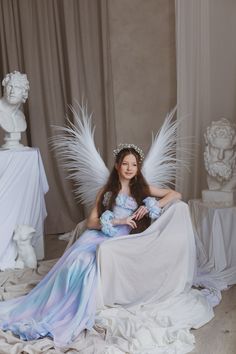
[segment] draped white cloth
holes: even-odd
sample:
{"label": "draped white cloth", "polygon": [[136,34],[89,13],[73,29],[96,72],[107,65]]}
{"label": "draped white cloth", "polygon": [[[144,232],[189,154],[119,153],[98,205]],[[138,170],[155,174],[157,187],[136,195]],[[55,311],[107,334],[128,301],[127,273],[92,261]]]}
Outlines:
{"label": "draped white cloth", "polygon": [[194,347],[194,337],[189,333],[190,328],[198,328],[209,321],[213,316],[212,308],[200,291],[191,288],[196,272],[196,253],[194,237],[188,206],[182,202],[177,202],[169,207],[160,218],[141,234],[126,236],[121,238],[111,239],[99,246],[98,255],[98,263],[100,271],[98,298],[98,305],[101,309],[98,313],[96,323],[107,330],[110,336],[109,343],[123,352],[132,353],[187,353]]}
{"label": "draped white cloth", "polygon": [[16,255],[16,250],[14,242],[12,239],[14,230],[17,225],[24,224],[32,226],[36,231],[35,235],[32,242],[36,250],[36,254],[39,259],[43,259],[42,248],[43,232],[44,220],[47,214],[44,198],[44,194],[48,192],[48,185],[40,153],[37,148],[26,148],[21,150],[0,150],[0,236],[1,240],[0,257],[0,269],[3,270],[7,268],[14,268],[14,262]]}
{"label": "draped white cloth", "polygon": [[98,257],[98,261],[100,269],[100,277],[101,281],[100,288],[102,292],[102,303],[111,306],[118,304],[133,305],[137,303],[141,303],[162,301],[171,296],[177,295],[190,289],[192,284],[195,271],[195,245],[191,221],[189,215],[188,206],[182,202],[178,202],[167,209],[160,218],[141,234],[127,236],[120,238],[114,238],[107,241],[99,246]]}
{"label": "draped white cloth", "polygon": [[210,286],[220,290],[225,288],[229,285],[236,284],[236,240],[235,236],[236,224],[236,207],[229,207],[221,208],[208,205],[200,200],[190,200],[189,204],[194,230],[197,249],[197,253],[198,273],[196,278],[196,282]]}

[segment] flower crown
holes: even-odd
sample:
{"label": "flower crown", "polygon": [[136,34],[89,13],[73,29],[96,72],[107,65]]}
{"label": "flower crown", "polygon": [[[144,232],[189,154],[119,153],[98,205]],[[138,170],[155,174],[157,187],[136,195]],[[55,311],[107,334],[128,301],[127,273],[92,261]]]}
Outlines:
{"label": "flower crown", "polygon": [[140,161],[143,161],[144,157],[144,153],[143,152],[140,148],[133,144],[129,144],[125,143],[126,144],[119,144],[117,148],[118,149],[113,150],[113,155],[116,157],[123,149],[127,149],[131,148],[135,150],[139,155],[140,157]]}

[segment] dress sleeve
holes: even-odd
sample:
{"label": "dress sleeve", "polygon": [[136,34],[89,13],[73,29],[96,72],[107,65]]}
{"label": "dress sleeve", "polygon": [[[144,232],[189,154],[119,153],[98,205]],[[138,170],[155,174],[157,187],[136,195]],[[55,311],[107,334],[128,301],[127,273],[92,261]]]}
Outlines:
{"label": "dress sleeve", "polygon": [[117,229],[113,226],[112,221],[114,219],[114,215],[112,211],[108,210],[104,211],[106,212],[103,212],[100,218],[101,227],[101,231],[107,236],[112,237],[116,235],[117,233]]}
{"label": "dress sleeve", "polygon": [[162,212],[162,210],[160,206],[158,201],[153,197],[148,197],[144,199],[143,202],[148,210],[149,214],[149,217],[152,219],[156,219],[160,217]]}

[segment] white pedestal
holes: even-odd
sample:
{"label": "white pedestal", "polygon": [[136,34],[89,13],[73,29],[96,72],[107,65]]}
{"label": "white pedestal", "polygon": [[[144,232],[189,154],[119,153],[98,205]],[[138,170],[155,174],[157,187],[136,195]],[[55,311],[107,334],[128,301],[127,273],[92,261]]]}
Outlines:
{"label": "white pedestal", "polygon": [[9,268],[13,268],[16,255],[16,249],[14,241],[12,240],[14,228],[18,225],[31,225],[36,231],[35,235],[32,241],[32,245],[34,246],[37,258],[39,260],[44,258],[44,220],[47,214],[45,204],[44,195],[48,190],[48,184],[39,150],[35,148],[25,148],[21,150],[0,150],[0,240],[1,244],[0,251],[0,271]]}
{"label": "white pedestal", "polygon": [[210,190],[203,190],[202,193],[202,199],[204,203],[215,204],[215,206],[224,207],[230,207],[236,205],[236,191],[220,191],[214,190],[216,191]]}
{"label": "white pedestal", "polygon": [[17,149],[24,148],[24,145],[20,143],[21,135],[21,134],[22,133],[18,132],[13,133],[15,132],[10,133],[6,132],[5,135],[4,139],[5,143],[2,146],[2,148],[7,149]]}
{"label": "white pedestal", "polygon": [[199,199],[194,199],[188,201],[193,225],[197,251],[198,268],[204,279],[211,280],[211,282],[226,285],[236,284],[236,232],[236,207],[221,207],[207,203],[205,203]]}

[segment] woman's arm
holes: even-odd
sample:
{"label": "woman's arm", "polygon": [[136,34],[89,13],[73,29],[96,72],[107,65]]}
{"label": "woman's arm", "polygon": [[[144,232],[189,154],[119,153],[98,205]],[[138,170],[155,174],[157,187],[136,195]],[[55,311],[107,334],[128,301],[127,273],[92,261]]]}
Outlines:
{"label": "woman's arm", "polygon": [[90,213],[90,214],[87,219],[87,225],[86,225],[88,229],[95,229],[99,230],[101,229],[101,225],[99,216],[98,211],[98,203],[101,195],[103,191],[102,189],[98,194],[96,198],[95,204]]}
{"label": "woman's arm", "polygon": [[87,225],[86,225],[88,229],[95,229],[100,230],[101,228],[100,219],[99,221],[97,206],[95,206],[92,210],[90,214],[87,219]]}
{"label": "woman's arm", "polygon": [[181,194],[178,192],[174,190],[170,189],[160,189],[156,187],[152,186],[149,186],[150,190],[151,196],[158,198],[159,198],[159,206],[162,207],[163,207],[170,202],[174,201],[175,200],[181,200],[182,198]]}
{"label": "woman's arm", "polygon": [[[181,194],[173,190],[169,189],[160,189],[156,187],[152,186],[149,186],[150,192],[150,196],[152,197],[159,198],[158,204],[154,207],[154,209],[159,208],[157,207],[161,208],[168,204],[168,203],[172,201],[181,199]],[[144,216],[150,212],[149,207],[148,208],[145,202],[145,205],[140,206],[136,211],[134,214],[135,216],[134,220],[139,220],[143,218]]]}

